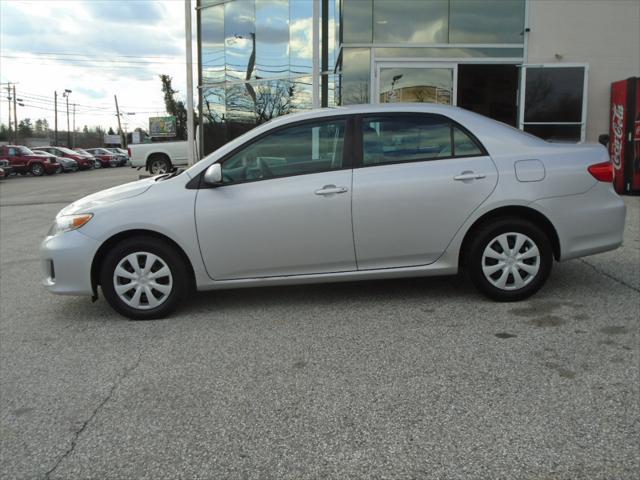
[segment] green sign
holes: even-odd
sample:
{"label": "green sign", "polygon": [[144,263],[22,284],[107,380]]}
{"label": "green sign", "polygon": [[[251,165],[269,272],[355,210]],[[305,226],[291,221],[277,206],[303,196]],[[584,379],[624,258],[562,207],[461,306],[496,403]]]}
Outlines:
{"label": "green sign", "polygon": [[151,137],[176,137],[176,120],[175,116],[166,116],[164,117],[149,117],[149,131]]}

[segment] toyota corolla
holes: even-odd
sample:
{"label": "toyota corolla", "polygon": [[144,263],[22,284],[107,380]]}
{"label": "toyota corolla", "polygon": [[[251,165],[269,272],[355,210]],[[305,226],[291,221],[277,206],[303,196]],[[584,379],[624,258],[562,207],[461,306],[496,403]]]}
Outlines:
{"label": "toyota corolla", "polygon": [[284,116],[258,127],[222,147],[184,172],[175,172],[115,187],[78,200],[60,211],[41,247],[45,288],[57,294],[98,296],[99,288],[116,312],[133,319],[161,318],[173,312],[192,290],[199,290],[456,274],[464,269],[480,292],[497,301],[514,301],[527,298],[543,286],[554,263],[618,248],[622,241],[626,206],[612,188],[612,169],[606,149],[599,145],[549,143],[484,117],[458,108],[423,104],[391,104],[328,109]]}

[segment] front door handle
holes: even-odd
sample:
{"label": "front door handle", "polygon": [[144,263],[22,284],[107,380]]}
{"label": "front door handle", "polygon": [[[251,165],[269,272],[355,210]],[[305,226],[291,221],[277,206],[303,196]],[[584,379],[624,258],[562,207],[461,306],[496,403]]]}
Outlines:
{"label": "front door handle", "polygon": [[334,185],[326,185],[321,188],[322,189],[317,190],[314,192],[316,195],[327,196],[331,195],[344,193],[348,191],[349,190],[345,187],[338,187]]}
{"label": "front door handle", "polygon": [[465,171],[460,174],[453,177],[453,180],[458,181],[469,181],[473,180],[486,178],[486,174],[476,174],[473,172],[469,171]]}

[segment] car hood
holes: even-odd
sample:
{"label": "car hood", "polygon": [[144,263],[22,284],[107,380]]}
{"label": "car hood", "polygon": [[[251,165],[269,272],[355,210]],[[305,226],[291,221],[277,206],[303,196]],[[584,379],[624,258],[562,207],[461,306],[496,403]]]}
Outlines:
{"label": "car hood", "polygon": [[72,203],[61,210],[57,216],[79,213],[90,213],[94,208],[103,206],[108,204],[140,195],[146,192],[157,180],[153,177],[152,178],[144,179],[132,182],[100,191],[82,198]]}

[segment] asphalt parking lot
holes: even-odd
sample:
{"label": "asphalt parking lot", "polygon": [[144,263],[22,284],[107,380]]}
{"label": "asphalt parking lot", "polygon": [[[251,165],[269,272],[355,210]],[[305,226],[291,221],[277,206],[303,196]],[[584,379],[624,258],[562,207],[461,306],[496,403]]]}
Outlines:
{"label": "asphalt parking lot", "polygon": [[36,178],[19,176],[0,183],[0,477],[10,479],[423,478],[446,479],[635,479],[640,467],[640,198],[629,198],[625,245],[617,251],[556,265],[547,286],[529,301],[515,304],[496,304],[482,298],[461,278],[420,279],[211,292],[199,294],[170,320],[133,323],[115,314],[102,299],[51,296],[41,288],[38,246],[59,209],[82,195],[138,178],[137,170],[120,168]]}

